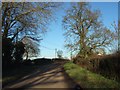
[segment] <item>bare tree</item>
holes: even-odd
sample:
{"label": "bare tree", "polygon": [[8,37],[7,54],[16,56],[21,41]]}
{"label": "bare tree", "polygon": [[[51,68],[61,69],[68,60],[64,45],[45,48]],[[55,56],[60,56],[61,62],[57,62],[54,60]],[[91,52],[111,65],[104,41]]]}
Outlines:
{"label": "bare tree", "polygon": [[58,58],[62,58],[63,52],[62,50],[58,50],[57,53]]}
{"label": "bare tree", "polygon": [[116,46],[114,42],[113,45],[115,48],[115,52],[120,51],[120,20],[118,20],[118,26],[115,21],[113,22],[112,27],[114,28],[115,34],[115,41],[117,45]]}
{"label": "bare tree", "polygon": [[[3,45],[3,50],[4,54],[3,56],[5,60],[4,61],[6,60],[6,57],[10,59],[8,56],[10,56],[15,57],[11,55],[15,52],[16,54],[13,55],[18,55],[19,48],[16,48],[15,50],[15,46],[18,45],[18,46],[22,44],[17,44],[20,41],[26,36],[30,38],[31,40],[31,42],[30,43],[34,41],[38,41],[41,40],[41,35],[46,32],[48,24],[52,19],[53,21],[53,13],[56,7],[58,7],[58,3],[46,2],[2,2],[2,35],[3,44],[4,42],[7,43],[7,44]],[[25,46],[25,52],[29,51],[29,53],[31,52],[36,54],[36,51],[39,49],[37,48],[36,50],[36,45],[31,44],[31,46],[30,47],[27,43]],[[9,43],[13,43],[11,45],[13,44],[13,48],[10,48],[13,50],[9,50],[7,46]],[[9,55],[8,55],[6,50],[10,51],[9,52]]]}
{"label": "bare tree", "polygon": [[[26,35],[28,35],[32,37],[35,35],[36,36],[38,36],[35,34],[39,33],[40,34],[41,32],[45,32],[47,28],[46,27],[50,21],[52,17],[52,14],[55,8],[56,6],[57,8],[57,4],[53,3],[41,2],[36,3],[30,2],[3,2],[2,5],[2,37],[5,38],[11,38],[12,41],[16,39],[22,38]],[[38,39],[39,37],[35,37],[35,39]]]}
{"label": "bare tree", "polygon": [[120,19],[118,22],[118,49],[120,52]]}
{"label": "bare tree", "polygon": [[40,51],[38,47],[39,46],[38,43],[29,37],[25,36],[26,37],[23,37],[21,41],[23,42],[25,46],[25,49],[24,58],[25,56],[27,61],[29,57],[34,57],[38,55]]}
{"label": "bare tree", "polygon": [[99,10],[92,11],[90,8],[89,3],[81,2],[77,3],[73,3],[72,7],[68,10],[67,9],[66,15],[63,20],[63,25],[65,30],[66,30],[65,34],[66,38],[66,47],[71,48],[75,51],[77,51],[79,55],[83,56],[84,57],[89,57],[87,56],[92,55],[95,50],[100,48],[107,47],[114,39],[114,32],[113,32],[103,25],[102,21],[99,20],[101,14]]}

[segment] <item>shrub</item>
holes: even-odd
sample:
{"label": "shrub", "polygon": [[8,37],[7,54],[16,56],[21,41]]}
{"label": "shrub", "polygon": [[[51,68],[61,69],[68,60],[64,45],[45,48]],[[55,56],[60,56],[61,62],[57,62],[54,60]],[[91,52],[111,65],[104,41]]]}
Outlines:
{"label": "shrub", "polygon": [[24,47],[26,46],[21,42],[17,42],[15,45],[15,49],[14,54],[15,62],[18,63],[22,62],[23,58],[23,55],[25,51]]}
{"label": "shrub", "polygon": [[14,46],[14,44],[12,43],[10,38],[2,38],[2,58],[3,68],[5,66],[9,66],[12,62],[12,57]]}

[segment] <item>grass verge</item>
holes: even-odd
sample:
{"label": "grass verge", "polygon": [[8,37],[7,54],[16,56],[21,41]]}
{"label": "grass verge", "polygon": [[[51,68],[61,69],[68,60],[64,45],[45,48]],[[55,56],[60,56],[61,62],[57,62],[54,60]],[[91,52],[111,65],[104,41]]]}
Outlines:
{"label": "grass verge", "polygon": [[81,87],[86,88],[120,88],[120,83],[117,82],[113,80],[107,79],[104,77],[98,74],[93,73],[75,64],[71,62],[69,62],[65,64],[64,67],[65,70],[68,75],[72,78],[79,84],[80,84]]}

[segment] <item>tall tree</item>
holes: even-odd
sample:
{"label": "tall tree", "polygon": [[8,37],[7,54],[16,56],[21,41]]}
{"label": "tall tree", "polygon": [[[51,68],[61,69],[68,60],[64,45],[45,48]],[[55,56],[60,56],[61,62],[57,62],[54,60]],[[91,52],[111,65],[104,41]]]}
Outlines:
{"label": "tall tree", "polygon": [[92,11],[90,8],[90,7],[89,3],[81,2],[77,3],[73,3],[72,7],[68,10],[67,9],[66,15],[63,20],[63,25],[66,32],[65,33],[67,44],[66,42],[66,47],[67,47],[75,51],[78,51],[78,54],[84,57],[84,58],[92,54],[96,51],[96,49],[107,47],[114,39],[114,32],[113,32],[103,25],[102,21],[99,20],[101,14],[99,10]]}
{"label": "tall tree", "polygon": [[37,39],[40,37],[35,37],[38,32],[39,32],[40,35],[41,32],[45,32],[46,28],[46,27],[48,23],[51,19],[51,18],[54,8],[58,5],[54,3],[40,2],[36,3],[30,2],[3,2],[2,5],[2,37],[4,38],[6,38],[10,37],[12,41],[16,39],[22,38],[23,36],[28,35],[32,37],[34,36],[36,40]]}
{"label": "tall tree", "polygon": [[[3,54],[2,54],[5,60],[8,60],[9,60],[11,56],[17,58],[17,56],[12,56],[14,55],[18,55],[19,51],[20,51],[18,47],[23,47],[21,43],[23,42],[18,43],[23,39],[25,35],[34,41],[39,41],[41,38],[41,33],[42,35],[45,31],[46,32],[48,24],[52,19],[53,17],[53,13],[56,7],[58,7],[58,3],[44,2],[2,2],[2,33],[3,45],[4,43],[2,50],[3,48]],[[9,45],[8,47],[9,42],[12,47],[9,50]],[[23,52],[22,54],[21,52],[21,58],[22,56]],[[22,52],[23,50],[22,50],[23,48],[21,48]],[[5,61],[7,62],[9,61]],[[6,51],[7,50],[9,51]],[[25,50],[26,51],[28,50]]]}
{"label": "tall tree", "polygon": [[118,43],[116,43],[118,45],[115,45],[115,44],[114,42],[113,45],[115,48],[115,52],[118,51],[120,51],[120,21],[119,19],[117,23],[119,24],[116,24],[115,20],[112,25],[113,29],[114,27],[115,34],[115,38],[117,39],[114,41]]}
{"label": "tall tree", "polygon": [[120,19],[118,22],[118,49],[120,53]]}

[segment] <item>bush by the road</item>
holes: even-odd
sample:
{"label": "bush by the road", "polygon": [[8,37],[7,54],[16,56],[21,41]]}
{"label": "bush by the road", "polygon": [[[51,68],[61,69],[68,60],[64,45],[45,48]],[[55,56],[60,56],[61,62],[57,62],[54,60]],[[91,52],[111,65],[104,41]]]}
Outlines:
{"label": "bush by the road", "polygon": [[93,73],[89,71],[88,70],[81,67],[77,65],[72,63],[73,62],[68,62],[70,63],[66,63],[64,66],[64,70],[65,68],[66,73],[69,73],[67,74],[77,82],[79,83],[81,87],[86,88],[120,88],[120,84],[117,82],[113,80],[108,79],[98,74]]}
{"label": "bush by the road", "polygon": [[80,57],[77,57],[73,58],[73,63],[80,65],[82,67],[86,68],[91,71],[102,75],[106,77],[107,78],[115,80],[119,82],[120,82],[120,71],[119,73],[120,67],[120,53],[114,53],[116,54],[106,55],[101,56],[95,55],[94,55],[85,59]]}

